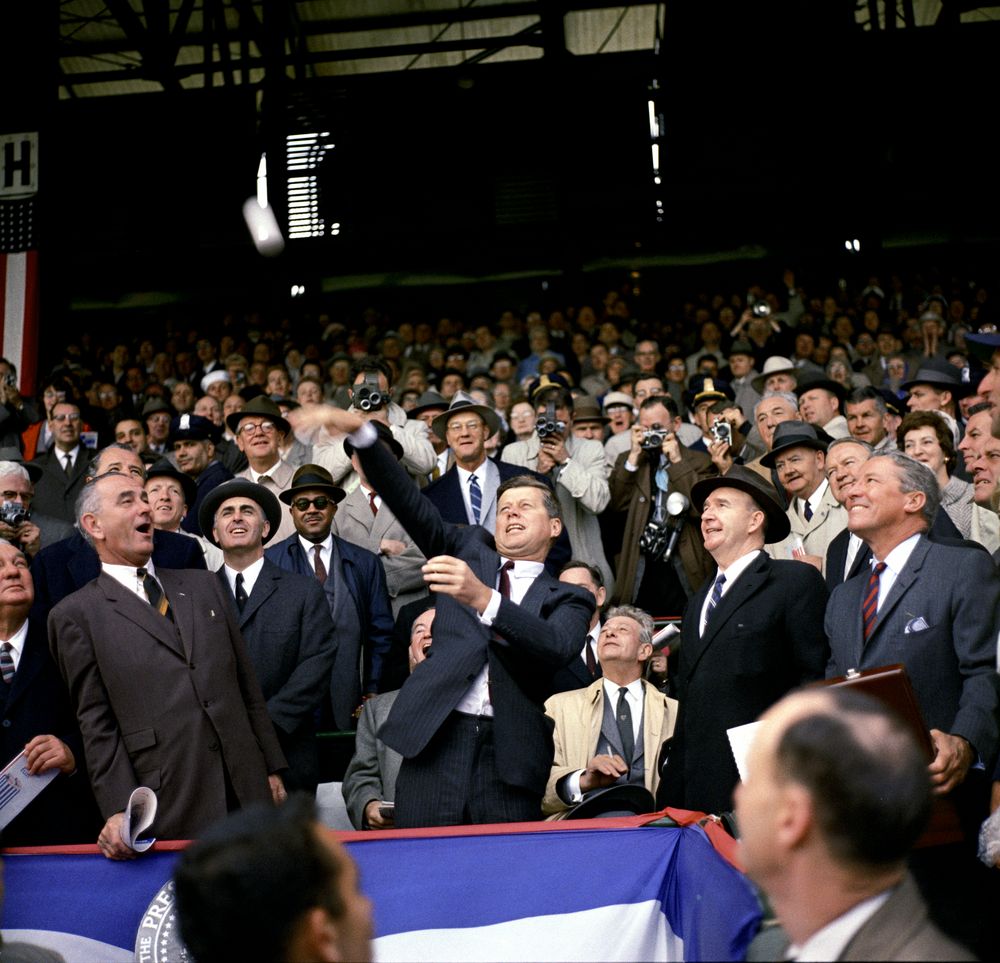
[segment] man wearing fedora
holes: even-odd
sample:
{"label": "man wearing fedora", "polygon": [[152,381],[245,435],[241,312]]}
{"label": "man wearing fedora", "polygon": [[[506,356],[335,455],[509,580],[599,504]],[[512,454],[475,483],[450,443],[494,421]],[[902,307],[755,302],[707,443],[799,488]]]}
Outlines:
{"label": "man wearing fedora", "polygon": [[609,609],[599,635],[598,655],[604,675],[589,686],[555,694],[546,701],[545,712],[554,722],[555,757],[541,808],[546,815],[563,818],[575,808],[591,803],[591,815],[606,814],[609,806],[619,810],[611,794],[604,793],[599,807],[596,794],[612,786],[641,786],[648,790],[648,812],[654,808],[654,795],[659,784],[662,745],[673,735],[678,709],[677,702],[643,680],[643,672],[652,653],[653,619],[645,612],[630,605]]}
{"label": "man wearing fedora", "polygon": [[[352,444],[345,439],[345,449],[350,455],[353,469],[361,481],[341,502],[334,518],[332,531],[345,540],[370,551],[379,558],[384,570],[394,619],[403,606],[427,595],[421,568],[426,560],[423,554],[369,482]],[[381,440],[399,459],[402,455],[402,448],[387,428],[380,423],[375,423]]]}
{"label": "man wearing fedora", "polygon": [[[236,438],[238,447],[247,457],[249,467],[235,476],[266,487],[275,496],[286,490],[291,483],[294,469],[281,458],[280,450],[286,438],[291,432],[291,426],[282,414],[278,404],[266,395],[260,395],[248,401],[242,410],[232,413],[225,421]],[[284,507],[281,511],[280,523],[273,537],[283,539],[294,533],[294,526],[288,510]]]}
{"label": "man wearing fedora", "polygon": [[815,378],[800,383],[795,390],[799,403],[799,410],[805,422],[823,430],[831,438],[847,437],[850,433],[844,413],[844,404],[848,390],[839,383],[827,378]]}
{"label": "man wearing fedora", "polygon": [[189,510],[181,525],[187,533],[202,535],[198,518],[200,506],[211,490],[218,485],[234,476],[215,456],[215,441],[221,432],[209,419],[193,414],[182,414],[172,419],[169,439],[178,468],[195,481],[197,492],[194,504],[188,506]]}
{"label": "man wearing fedora", "polygon": [[762,373],[752,380],[753,389],[763,396],[770,392],[794,392],[798,382],[798,370],[792,360],[786,357],[778,356],[770,356],[764,363]]}
{"label": "man wearing fedora", "polygon": [[422,421],[427,427],[429,440],[435,453],[435,465],[427,475],[417,477],[417,482],[421,487],[441,477],[451,466],[454,460],[446,440],[433,433],[432,424],[435,418],[446,411],[448,407],[448,401],[434,389],[429,389],[420,395],[415,406],[408,413],[408,418]]}
{"label": "man wearing fedora", "polygon": [[572,428],[572,433],[574,438],[599,441],[603,445],[610,420],[603,412],[596,399],[585,394],[575,398],[574,405]]}
{"label": "man wearing fedora", "polygon": [[[356,412],[367,420],[380,421],[388,426],[404,451],[401,462],[414,479],[428,475],[435,468],[436,456],[422,421],[408,418],[405,410],[390,399],[390,368],[377,357],[367,356],[353,363],[351,370],[351,406],[348,410]],[[317,435],[313,450],[313,461],[326,469],[337,484],[346,490],[353,488],[358,481],[351,468],[349,455],[343,449],[343,436],[335,436],[322,429]],[[380,398],[379,403],[367,408],[361,406],[370,403],[371,396],[367,394],[367,387],[375,385]]]}
{"label": "man wearing fedora", "polygon": [[547,375],[543,375],[531,396],[539,422],[546,422],[550,403],[556,418],[556,431],[547,432],[543,440],[536,430],[526,441],[508,444],[501,454],[502,462],[536,471],[547,476],[553,484],[558,498],[573,557],[586,559],[601,570],[605,585],[610,591],[615,578],[605,556],[598,516],[610,503],[610,495],[603,446],[600,441],[577,438],[572,432],[575,414],[572,394],[569,389],[551,381]]}
{"label": "man wearing fedora", "polygon": [[913,378],[903,383],[900,387],[908,393],[907,406],[910,411],[939,411],[950,415],[954,421],[959,422],[960,414],[957,401],[972,390],[970,385],[962,380],[962,374],[960,369],[944,360],[930,358],[924,360]]}
{"label": "man wearing fedora", "polygon": [[771,544],[768,550],[771,557],[779,559],[795,559],[809,563],[825,574],[826,552],[834,538],[847,527],[847,511],[835,497],[825,473],[825,453],[830,439],[823,436],[817,428],[803,421],[787,421],[776,426],[771,450],[760,459],[764,466],[777,472],[779,482],[789,502],[787,513],[790,529],[789,535],[782,541]]}
{"label": "man wearing fedora", "polygon": [[285,571],[264,557],[264,547],[280,524],[281,514],[278,500],[264,487],[237,477],[215,488],[202,504],[200,521],[207,538],[224,552],[224,564],[216,573],[234,602],[236,617],[280,744],[287,761],[286,788],[315,792],[319,779],[319,760],[316,737],[317,713],[327,693],[337,645],[332,619],[324,601],[323,591],[314,577]]}
{"label": "man wearing fedora", "polygon": [[748,468],[735,464],[726,475],[699,481],[692,489],[693,504],[700,513],[704,544],[718,568],[692,597],[684,613],[678,663],[671,687],[679,703],[678,721],[656,804],[719,814],[732,809],[732,792],[739,776],[726,730],[757,720],[758,715],[796,686],[823,677],[830,650],[822,626],[827,596],[826,585],[815,567],[769,557],[764,544],[779,542],[789,534],[789,522],[772,486]]}
{"label": "man wearing fedora", "polygon": [[222,551],[207,538],[184,531],[180,524],[197,498],[197,488],[193,479],[179,470],[165,458],[148,467],[145,486],[156,531],[180,534],[197,543],[204,557],[205,565],[210,571],[217,571],[223,563]]}
{"label": "man wearing fedora", "polygon": [[337,647],[332,672],[328,675],[329,697],[323,707],[323,722],[341,731],[353,730],[364,697],[377,693],[383,662],[391,644],[393,620],[386,584],[385,572],[374,553],[332,533],[333,519],[346,493],[333,483],[328,471],[317,464],[306,464],[296,470],[289,487],[278,498],[289,508],[295,531],[289,536],[265,549],[265,557],[283,570],[313,577],[321,587],[336,630]]}

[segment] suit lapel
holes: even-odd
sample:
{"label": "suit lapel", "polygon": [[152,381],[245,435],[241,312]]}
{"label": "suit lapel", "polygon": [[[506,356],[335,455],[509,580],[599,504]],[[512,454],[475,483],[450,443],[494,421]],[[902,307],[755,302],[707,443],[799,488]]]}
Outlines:
{"label": "suit lapel", "polygon": [[266,561],[259,574],[243,611],[239,616],[239,624],[242,629],[261,606],[278,590],[281,577],[280,569],[276,572]]}
{"label": "suit lapel", "polygon": [[856,556],[849,572],[847,578],[852,578],[861,572],[870,569],[869,561],[871,558],[871,550],[867,543],[863,542]]}
{"label": "suit lapel", "polygon": [[765,553],[759,552],[757,557],[742,573],[729,590],[725,592],[708,621],[703,636],[697,637],[697,626],[700,621],[701,607],[714,582],[714,577],[707,581],[697,595],[698,604],[691,612],[690,616],[695,622],[693,657],[691,665],[691,673],[696,668],[697,663],[729,620],[746,601],[756,594],[767,577],[769,565],[769,558]]}
{"label": "suit lapel", "polygon": [[929,543],[924,535],[914,548],[902,570],[896,578],[878,613],[877,619],[871,636],[864,645],[865,648],[873,644],[882,626],[888,622],[892,612],[917,578],[928,550]]}
{"label": "suit lapel", "polygon": [[[165,570],[166,578],[161,580],[171,608],[171,612],[187,658],[192,660],[192,642],[196,635],[196,614],[193,607],[193,598],[184,581],[182,570],[173,571]],[[165,573],[158,572],[158,577]]]}
{"label": "suit lapel", "polygon": [[[177,654],[185,656],[175,625],[168,619],[158,613],[149,604],[127,589],[109,575],[102,573],[98,580],[98,585],[116,612],[126,619],[139,626]],[[173,599],[168,591],[167,598],[173,607]]]}
{"label": "suit lapel", "polygon": [[45,644],[45,637],[44,632],[36,632],[30,622],[24,646],[7,698],[6,711],[9,714],[21,696],[29,691],[31,684],[37,676],[42,667],[44,654],[40,646]]}

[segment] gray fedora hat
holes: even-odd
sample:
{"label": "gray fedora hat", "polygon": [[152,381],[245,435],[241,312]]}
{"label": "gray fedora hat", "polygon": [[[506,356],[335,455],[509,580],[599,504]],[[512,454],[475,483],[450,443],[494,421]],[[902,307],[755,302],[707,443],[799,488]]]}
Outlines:
{"label": "gray fedora hat", "polygon": [[734,465],[727,474],[701,480],[694,485],[691,491],[692,501],[699,512],[703,511],[705,500],[711,492],[720,488],[735,488],[751,496],[765,514],[767,520],[766,543],[774,543],[782,541],[790,533],[790,524],[787,513],[780,503],[774,486],[753,470],[741,465]]}
{"label": "gray fedora hat", "polygon": [[424,412],[439,409],[443,411],[448,408],[448,402],[440,393],[433,389],[429,389],[420,395],[415,406],[407,412],[408,418],[414,419]]}
{"label": "gray fedora hat", "polygon": [[269,524],[269,532],[262,538],[265,545],[277,532],[282,520],[282,512],[278,500],[273,493],[263,486],[242,478],[234,478],[220,484],[210,491],[199,508],[198,519],[204,536],[214,545],[219,546],[213,534],[213,525],[215,513],[223,502],[231,498],[243,497],[251,499],[260,506]]}
{"label": "gray fedora hat", "polygon": [[752,383],[753,389],[762,394],[765,390],[765,384],[768,378],[773,375],[785,373],[795,375],[797,381],[798,371],[791,359],[780,356],[771,356],[765,360],[762,373],[753,379]]}
{"label": "gray fedora hat", "polygon": [[962,380],[962,370],[946,361],[930,358],[923,361],[920,368],[912,378],[900,385],[901,389],[908,391],[920,384],[927,384],[939,389],[950,391],[955,398],[963,397],[975,390],[969,383]]}
{"label": "gray fedora hat", "polygon": [[493,409],[478,403],[471,396],[464,392],[458,390],[453,397],[448,409],[432,421],[432,430],[438,438],[445,439],[448,421],[455,415],[467,412],[476,414],[482,418],[489,429],[490,436],[502,428],[499,417]]}

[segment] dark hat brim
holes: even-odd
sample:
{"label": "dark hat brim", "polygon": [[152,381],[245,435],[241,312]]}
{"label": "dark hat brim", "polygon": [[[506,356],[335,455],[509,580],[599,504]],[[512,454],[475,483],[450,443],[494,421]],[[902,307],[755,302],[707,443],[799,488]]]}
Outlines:
{"label": "dark hat brim", "polygon": [[721,488],[733,488],[744,492],[750,496],[765,514],[767,521],[765,540],[768,544],[780,542],[790,534],[790,523],[786,512],[778,500],[777,493],[772,485],[751,469],[740,466],[733,466],[727,474],[701,480],[694,485],[691,492],[692,501],[699,513],[703,511],[705,500],[711,492]]}
{"label": "dark hat brim", "polygon": [[225,420],[227,426],[233,435],[237,434],[239,422],[244,418],[251,417],[257,417],[270,420],[286,435],[290,433],[291,427],[288,421],[277,411],[272,410],[270,406],[277,408],[277,403],[265,395],[258,395],[249,401],[242,410],[230,414]]}
{"label": "dark hat brim", "polygon": [[978,334],[966,333],[964,339],[970,351],[979,359],[988,363],[992,360],[993,354],[1000,350],[1000,334]]}
{"label": "dark hat brim", "polygon": [[907,392],[911,392],[913,388],[921,384],[928,385],[939,390],[947,390],[956,398],[961,398],[975,392],[975,388],[967,383],[954,380],[943,374],[932,369],[923,369],[918,371],[914,378],[901,384],[900,388]]}
{"label": "dark hat brim", "polygon": [[166,460],[162,460],[154,463],[147,469],[146,480],[158,477],[166,477],[177,481],[181,486],[188,509],[194,506],[197,496],[197,485],[192,477],[175,468],[173,464]]}
{"label": "dark hat brim", "polygon": [[828,443],[818,438],[812,438],[807,435],[793,435],[777,444],[760,458],[761,464],[769,468],[774,468],[774,463],[778,455],[782,452],[792,448],[803,447],[826,453]]}
{"label": "dark hat brim", "polygon": [[634,784],[620,784],[595,790],[587,794],[581,802],[566,813],[565,820],[594,818],[613,813],[627,813],[638,815],[656,812],[657,808],[654,797],[644,785]]}
{"label": "dark hat brim", "polygon": [[825,390],[836,396],[842,405],[845,401],[847,396],[847,388],[843,385],[831,379],[815,379],[802,383],[798,384],[793,392],[801,399],[803,394],[809,391],[819,389]]}
{"label": "dark hat brim", "polygon": [[282,512],[277,497],[266,488],[245,479],[233,478],[220,484],[210,491],[199,508],[198,519],[203,535],[214,545],[219,546],[213,534],[213,525],[214,517],[220,505],[228,499],[242,497],[251,499],[261,507],[269,524],[269,530],[262,540],[264,544],[271,540],[277,533],[282,521]]}

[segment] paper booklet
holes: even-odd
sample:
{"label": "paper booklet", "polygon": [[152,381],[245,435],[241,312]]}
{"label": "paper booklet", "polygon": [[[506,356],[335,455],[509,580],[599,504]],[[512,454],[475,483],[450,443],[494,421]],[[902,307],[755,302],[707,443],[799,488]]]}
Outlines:
{"label": "paper booklet", "polygon": [[31,802],[35,799],[56,776],[60,770],[54,768],[37,775],[29,774],[26,754],[22,752],[10,761],[0,774],[0,830],[5,827]]}
{"label": "paper booklet", "polygon": [[157,799],[154,792],[146,787],[139,787],[132,792],[125,810],[120,834],[124,843],[136,852],[145,852],[156,842],[155,838],[142,839],[138,837],[154,822],[157,809]]}

